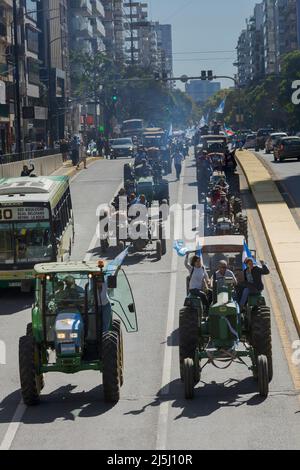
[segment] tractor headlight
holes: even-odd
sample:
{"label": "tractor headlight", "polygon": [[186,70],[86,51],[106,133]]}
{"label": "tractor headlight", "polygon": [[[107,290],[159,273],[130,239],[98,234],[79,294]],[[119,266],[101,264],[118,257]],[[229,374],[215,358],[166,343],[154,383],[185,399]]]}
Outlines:
{"label": "tractor headlight", "polygon": [[71,339],[75,339],[78,338],[78,333],[71,333],[70,336]]}
{"label": "tractor headlight", "polygon": [[61,339],[66,339],[66,334],[64,333],[57,333],[57,339],[63,340]]}

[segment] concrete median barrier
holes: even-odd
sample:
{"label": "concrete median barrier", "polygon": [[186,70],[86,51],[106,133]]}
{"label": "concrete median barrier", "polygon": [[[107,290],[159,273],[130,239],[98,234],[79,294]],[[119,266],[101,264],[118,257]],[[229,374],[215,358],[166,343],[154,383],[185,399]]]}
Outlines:
{"label": "concrete median barrier", "polygon": [[276,265],[293,314],[295,323],[299,334],[300,334],[300,230],[294,219],[292,214],[268,171],[257,157],[252,153],[248,151],[244,151],[237,154],[237,159],[246,177],[247,181],[256,201],[258,209],[273,257]]}
{"label": "concrete median barrier", "polygon": [[[58,155],[53,155],[34,159],[33,161],[35,168],[34,173],[38,176],[47,176],[53,173],[61,167],[63,163],[61,154],[56,154]],[[25,160],[12,163],[9,163],[0,165],[0,177],[8,178],[9,177],[19,177],[23,168],[23,164],[29,164],[29,160]]]}

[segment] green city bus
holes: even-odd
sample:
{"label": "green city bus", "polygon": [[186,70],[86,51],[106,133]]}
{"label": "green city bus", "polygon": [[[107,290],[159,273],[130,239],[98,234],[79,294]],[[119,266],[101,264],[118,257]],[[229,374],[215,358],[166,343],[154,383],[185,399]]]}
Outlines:
{"label": "green city bus", "polygon": [[15,287],[20,287],[23,292],[30,291],[33,284],[33,268],[35,264],[43,262],[67,261],[70,257],[74,240],[74,220],[69,182],[69,178],[65,176],[50,176],[48,177],[38,177],[0,178],[0,288]]}

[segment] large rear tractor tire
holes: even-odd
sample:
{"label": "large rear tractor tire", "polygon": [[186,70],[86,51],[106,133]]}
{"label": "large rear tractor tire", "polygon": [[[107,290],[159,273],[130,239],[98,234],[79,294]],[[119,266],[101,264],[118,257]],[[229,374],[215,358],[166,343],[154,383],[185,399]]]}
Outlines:
{"label": "large rear tractor tire", "polygon": [[185,307],[180,310],[179,317],[179,350],[180,372],[180,376],[182,381],[184,378],[184,360],[187,358],[191,358],[193,361],[195,357],[195,352],[199,344],[199,324],[198,313],[196,309],[189,307]]}
{"label": "large rear tractor tire", "polygon": [[241,215],[239,219],[239,233],[244,236],[245,239],[248,244],[248,220],[247,216]]}
{"label": "large rear tractor tire", "polygon": [[104,399],[108,402],[115,403],[119,401],[120,395],[120,370],[119,366],[120,362],[119,341],[117,333],[111,331],[103,334],[102,345],[103,378]]}
{"label": "large rear tractor tire", "polygon": [[194,387],[195,383],[194,378],[194,364],[192,359],[190,358],[186,358],[183,365],[184,367],[184,382],[185,398],[188,399],[193,399],[194,397]]}
{"label": "large rear tractor tire", "polygon": [[251,339],[254,349],[256,358],[261,355],[266,356],[268,363],[268,369],[269,381],[271,381],[273,376],[272,346],[271,327],[271,323],[270,308],[266,306],[254,307],[251,314]]}
{"label": "large rear tractor tire", "polygon": [[33,336],[29,334],[21,337],[19,341],[19,371],[21,387],[21,391],[24,403],[29,406],[37,405],[41,399],[39,398],[42,386],[42,375],[37,375],[36,370],[39,366],[39,352]]}
{"label": "large rear tractor tire", "polygon": [[161,240],[157,240],[156,243],[156,256],[157,260],[161,260],[162,256],[163,252],[162,254],[162,244]]}
{"label": "large rear tractor tire", "polygon": [[261,397],[267,397],[269,392],[269,383],[268,376],[269,378],[268,365],[268,361],[266,356],[264,355],[259,355],[257,359],[257,367],[258,381],[258,385],[259,393]]}
{"label": "large rear tractor tire", "polygon": [[116,333],[117,333],[118,337],[119,347],[119,361],[120,381],[120,386],[122,386],[124,382],[124,360],[123,339],[123,335],[121,325],[121,323],[119,319],[113,319],[112,324],[112,331]]}

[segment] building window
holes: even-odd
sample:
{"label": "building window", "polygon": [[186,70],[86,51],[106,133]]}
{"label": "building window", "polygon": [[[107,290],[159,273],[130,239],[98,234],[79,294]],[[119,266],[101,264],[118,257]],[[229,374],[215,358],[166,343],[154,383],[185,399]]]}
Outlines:
{"label": "building window", "polygon": [[27,64],[28,78],[28,82],[31,84],[38,85],[40,84],[39,69],[39,62],[36,60],[31,58],[27,58]]}
{"label": "building window", "polygon": [[39,34],[36,30],[32,29],[29,25],[28,27],[27,25],[26,30],[27,46],[28,50],[37,54],[38,54],[39,50],[38,42],[39,38]]}
{"label": "building window", "polygon": [[36,22],[37,22],[37,2],[32,0],[25,0],[26,15],[31,19]]}

